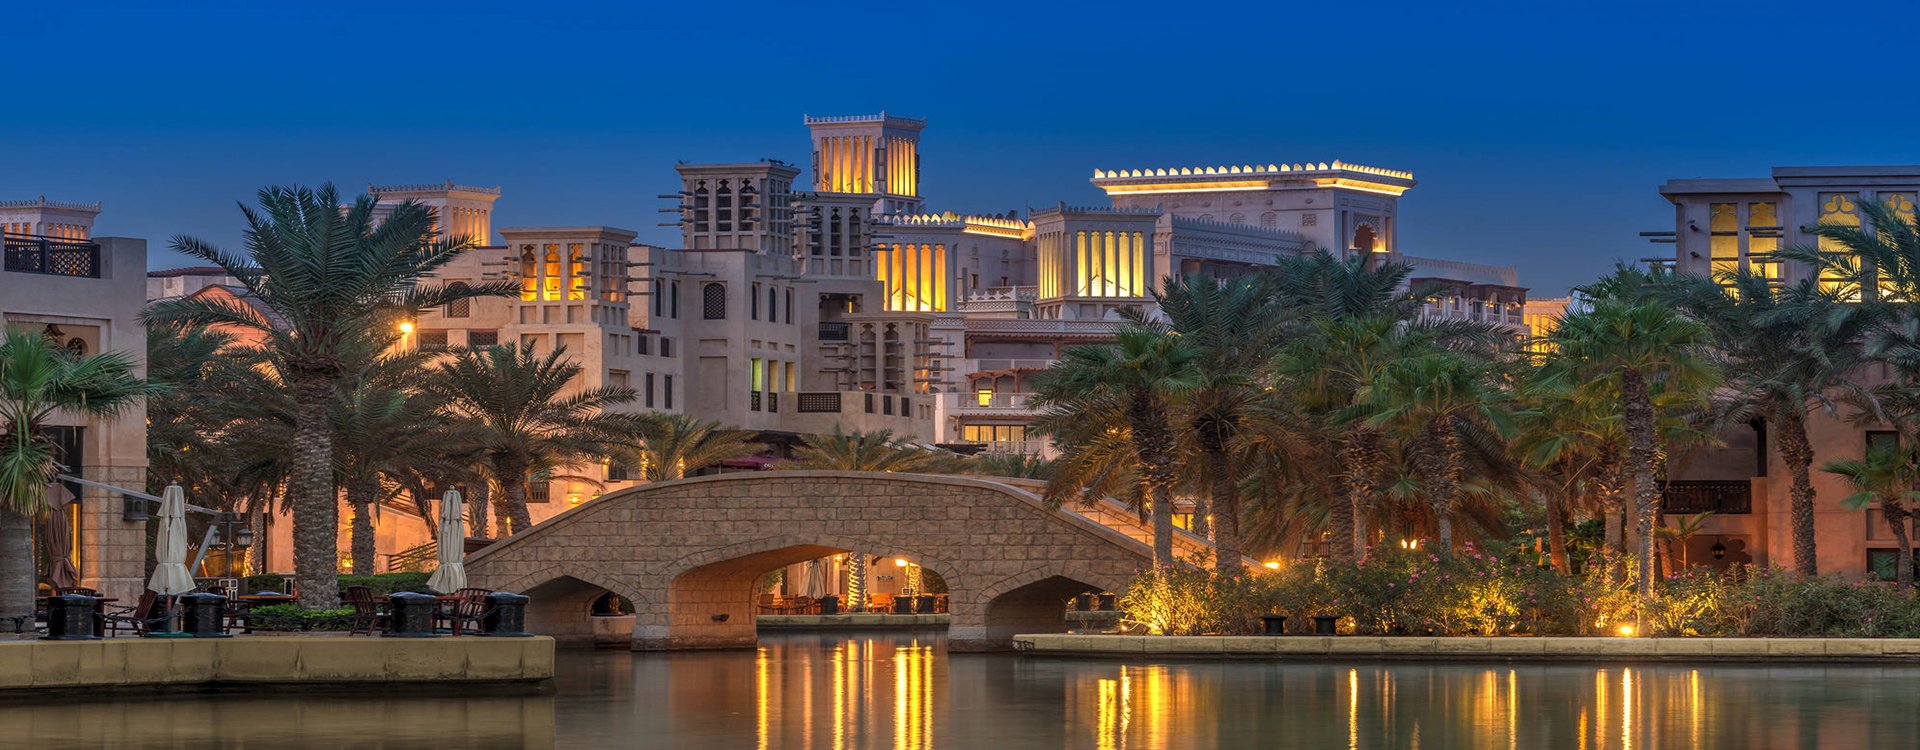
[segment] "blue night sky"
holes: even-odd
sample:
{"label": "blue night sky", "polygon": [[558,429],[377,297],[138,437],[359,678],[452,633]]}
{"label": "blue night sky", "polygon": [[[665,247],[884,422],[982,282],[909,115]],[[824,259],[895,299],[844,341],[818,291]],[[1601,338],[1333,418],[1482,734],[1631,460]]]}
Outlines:
{"label": "blue night sky", "polygon": [[11,9],[0,40],[9,75],[0,110],[0,199],[37,197],[105,202],[95,233],[150,238],[155,269],[184,264],[165,244],[177,232],[238,246],[240,201],[264,184],[452,181],[504,187],[494,226],[605,224],[639,230],[643,241],[672,244],[654,196],[674,189],[674,161],[809,160],[802,115],[891,113],[925,117],[923,190],[931,209],[988,212],[1104,200],[1086,181],[1094,168],[1340,160],[1412,170],[1422,184],[1401,200],[1401,249],[1412,254],[1516,265],[1536,296],[1557,295],[1622,260],[1662,253],[1634,233],[1671,227],[1671,210],[1655,190],[1668,177],[1763,176],[1773,164],[1920,164],[1910,38],[1915,14],[1902,3],[1518,3],[1471,7],[1456,3],[1045,4],[685,3],[592,7],[563,3],[491,4],[324,4],[186,3],[34,3]]}

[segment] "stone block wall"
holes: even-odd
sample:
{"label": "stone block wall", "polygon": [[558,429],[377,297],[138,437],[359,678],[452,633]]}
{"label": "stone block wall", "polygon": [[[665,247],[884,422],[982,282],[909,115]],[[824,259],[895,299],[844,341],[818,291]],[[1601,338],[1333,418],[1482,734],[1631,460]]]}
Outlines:
{"label": "stone block wall", "polygon": [[952,640],[961,644],[997,641],[1012,631],[994,626],[996,618],[1029,631],[1064,629],[1062,600],[1084,589],[1117,590],[1151,561],[1150,549],[1139,541],[1075,515],[1047,508],[1032,493],[981,479],[924,475],[797,471],[738,473],[643,485],[601,497],[471,556],[467,572],[476,585],[520,591],[548,590],[562,595],[537,598],[529,619],[557,633],[591,633],[583,589],[564,580],[619,594],[635,604],[635,648],[695,648],[753,644],[752,584],[759,576],[781,566],[844,551],[904,558],[939,573],[949,584]]}

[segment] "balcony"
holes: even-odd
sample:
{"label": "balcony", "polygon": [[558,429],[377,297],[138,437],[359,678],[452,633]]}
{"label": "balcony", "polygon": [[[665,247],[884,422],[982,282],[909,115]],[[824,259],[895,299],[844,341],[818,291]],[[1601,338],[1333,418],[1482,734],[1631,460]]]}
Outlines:
{"label": "balcony", "polygon": [[1046,370],[1058,360],[1050,359],[977,358],[964,359],[962,371],[967,374],[1014,370],[1037,371]]}
{"label": "balcony", "polygon": [[92,241],[53,238],[35,235],[6,234],[3,241],[4,271],[74,277],[99,278],[101,272],[101,247]]}
{"label": "balcony", "polygon": [[823,342],[847,342],[850,337],[850,324],[843,322],[820,322],[818,326],[818,339]]}
{"label": "balcony", "polygon": [[993,393],[983,399],[977,392],[943,393],[941,397],[948,399],[948,407],[954,414],[1030,414],[1036,410],[1028,404],[1034,393]]}
{"label": "balcony", "polygon": [[1745,480],[1686,480],[1661,482],[1662,512],[1670,514],[1695,514],[1705,512],[1720,514],[1748,514],[1752,512],[1751,483]]}

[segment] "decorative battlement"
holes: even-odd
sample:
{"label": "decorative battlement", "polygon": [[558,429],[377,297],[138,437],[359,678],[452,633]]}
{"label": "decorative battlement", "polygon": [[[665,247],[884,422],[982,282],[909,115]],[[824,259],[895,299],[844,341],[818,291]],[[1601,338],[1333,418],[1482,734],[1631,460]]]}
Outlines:
{"label": "decorative battlement", "polygon": [[819,125],[842,124],[880,123],[917,127],[924,127],[926,123],[925,118],[912,118],[888,115],[884,110],[875,115],[863,115],[816,117],[808,115],[803,115],[803,123],[808,126]]}
{"label": "decorative battlement", "polygon": [[892,215],[885,217],[884,221],[889,225],[903,227],[946,228],[958,229],[966,233],[1015,238],[1024,238],[1032,231],[1032,223],[1015,217],[964,215],[949,211],[940,214]]}
{"label": "decorative battlement", "polygon": [[1265,227],[1216,219],[1209,219],[1171,214],[1165,215],[1171,226],[1178,227],[1213,230],[1223,230],[1246,234],[1255,233],[1265,236],[1279,237],[1304,241],[1304,236],[1295,231],[1273,227]]}
{"label": "decorative battlement", "polygon": [[1223,176],[1246,175],[1268,175],[1307,172],[1350,172],[1406,180],[1413,180],[1412,172],[1354,164],[1335,160],[1330,162],[1257,165],[1192,167],[1153,169],[1113,170],[1094,170],[1094,180],[1097,185],[1102,180],[1147,177]]}
{"label": "decorative battlement", "polygon": [[371,193],[412,193],[454,191],[493,195],[497,196],[501,194],[501,188],[497,186],[489,188],[485,187],[458,185],[449,180],[439,184],[410,184],[377,186],[370,183],[367,190]]}
{"label": "decorative battlement", "polygon": [[99,213],[102,209],[102,203],[98,202],[88,203],[50,200],[43,195],[32,199],[24,200],[0,201],[0,209],[15,209],[32,208],[53,209]]}
{"label": "decorative battlement", "polygon": [[1033,212],[1034,216],[1060,214],[1126,216],[1160,216],[1162,211],[1159,207],[1147,208],[1119,208],[1107,206],[1092,207],[1088,206],[1071,206],[1061,202],[1057,206],[1037,210]]}
{"label": "decorative battlement", "polygon": [[1031,286],[1010,286],[1008,287],[994,287],[968,294],[965,301],[972,302],[1007,301],[1026,302],[1032,302],[1038,299],[1037,287]]}

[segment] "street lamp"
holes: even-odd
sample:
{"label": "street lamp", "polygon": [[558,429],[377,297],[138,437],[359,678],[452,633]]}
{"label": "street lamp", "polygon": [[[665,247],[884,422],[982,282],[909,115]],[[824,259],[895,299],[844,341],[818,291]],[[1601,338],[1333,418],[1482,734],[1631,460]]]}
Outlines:
{"label": "street lamp", "polygon": [[254,533],[251,527],[239,514],[231,512],[221,512],[214,521],[219,535],[218,540],[223,544],[225,553],[224,558],[226,573],[231,576],[240,566],[236,564],[235,551],[248,549],[253,545]]}

